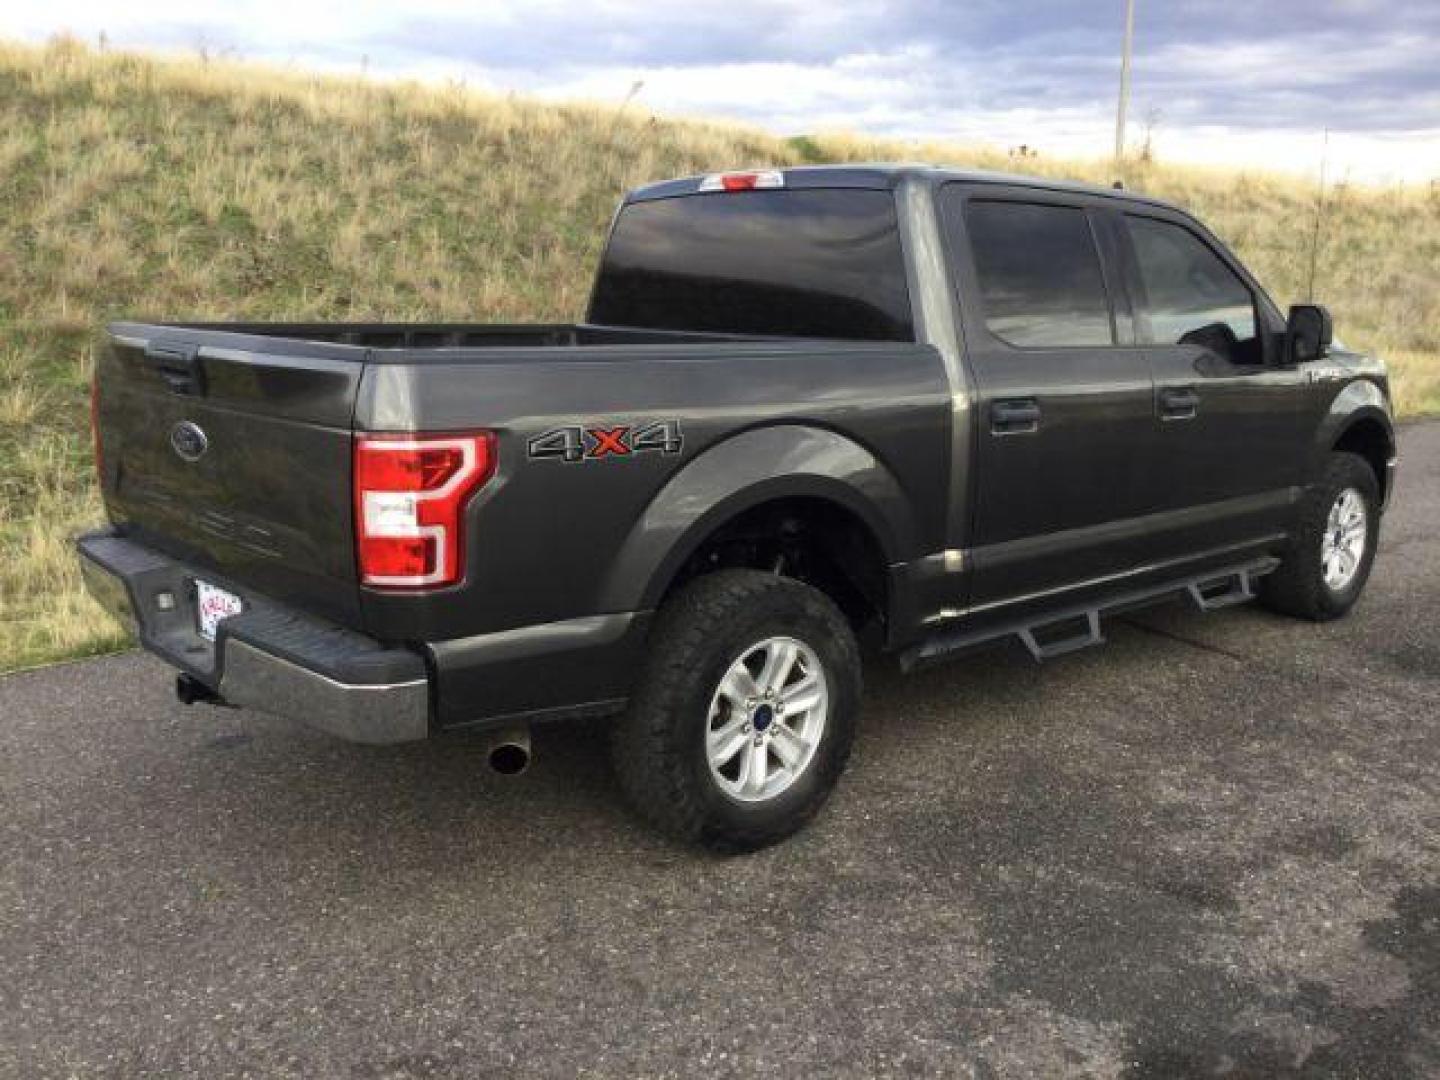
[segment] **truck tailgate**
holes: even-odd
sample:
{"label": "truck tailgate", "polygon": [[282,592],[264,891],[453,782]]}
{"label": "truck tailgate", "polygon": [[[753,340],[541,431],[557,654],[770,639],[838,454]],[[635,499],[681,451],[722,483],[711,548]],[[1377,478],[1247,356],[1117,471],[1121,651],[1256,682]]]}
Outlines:
{"label": "truck tailgate", "polygon": [[113,325],[97,368],[97,424],[103,492],[111,519],[130,536],[214,576],[216,584],[283,597],[351,627],[359,624],[351,503],[352,417],[367,350],[353,346],[192,328],[131,323]]}

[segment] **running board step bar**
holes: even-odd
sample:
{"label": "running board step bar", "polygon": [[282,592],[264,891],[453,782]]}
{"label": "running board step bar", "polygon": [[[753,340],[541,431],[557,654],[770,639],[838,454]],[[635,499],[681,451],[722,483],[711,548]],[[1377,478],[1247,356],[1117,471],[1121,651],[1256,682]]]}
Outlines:
{"label": "running board step bar", "polygon": [[1206,612],[1220,609],[1251,601],[1255,598],[1253,582],[1257,575],[1252,568],[1246,567],[1227,574],[1187,583],[1186,590],[1198,610]]}
{"label": "running board step bar", "polygon": [[1255,599],[1255,581],[1279,567],[1280,559],[1269,556],[1236,566],[1105,597],[1087,605],[1074,607],[1034,618],[975,631],[938,634],[900,653],[901,668],[907,672],[948,656],[1015,636],[1038,663],[1105,642],[1100,621],[1103,615],[1146,606],[1178,597],[1186,597],[1202,612],[1218,610]]}
{"label": "running board step bar", "polygon": [[[1039,662],[1103,643],[1104,639],[1100,631],[1099,609],[1091,609],[1076,617],[1059,619],[1043,624],[1018,630],[1018,637],[1035,660]],[[1074,623],[1077,618],[1084,621],[1084,627],[1079,632],[1065,636],[1049,636],[1050,629],[1062,632],[1064,628]]]}

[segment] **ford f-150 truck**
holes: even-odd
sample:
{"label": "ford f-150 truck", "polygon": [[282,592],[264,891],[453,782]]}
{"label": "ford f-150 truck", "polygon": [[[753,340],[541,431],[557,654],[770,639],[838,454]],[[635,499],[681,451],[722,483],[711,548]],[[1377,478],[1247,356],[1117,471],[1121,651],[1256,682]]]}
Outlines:
{"label": "ford f-150 truck", "polygon": [[611,717],[613,758],[622,787],[646,820],[676,836],[725,851],[758,847],[792,833],[821,806],[847,762],[860,709],[862,648],[895,654],[904,668],[1007,639],[1041,660],[1100,642],[1106,613],[1177,597],[1205,611],[1257,597],[1275,610],[1316,621],[1345,614],[1366,584],[1396,461],[1385,368],[1334,343],[1325,309],[1298,305],[1284,317],[1254,278],[1208,230],[1181,209],[1124,191],[922,166],[842,166],[722,174],[661,182],[629,194],[615,216],[583,324],[481,325],[114,323],[97,368],[93,428],[109,526],[78,541],[91,591],[136,628],[141,644],[177,668],[181,699],[252,706],[361,742],[392,743],[468,727],[491,731],[497,768],[523,767],[531,721],[580,714]]}

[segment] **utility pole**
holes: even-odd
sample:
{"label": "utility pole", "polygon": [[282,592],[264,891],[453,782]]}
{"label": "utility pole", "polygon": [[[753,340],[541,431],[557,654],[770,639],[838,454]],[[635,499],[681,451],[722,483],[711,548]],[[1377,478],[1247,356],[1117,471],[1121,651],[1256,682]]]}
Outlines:
{"label": "utility pole", "polygon": [[1125,140],[1126,116],[1128,104],[1135,0],[1126,0],[1126,10],[1119,95],[1117,111],[1115,146],[1115,159],[1117,163],[1123,161]]}

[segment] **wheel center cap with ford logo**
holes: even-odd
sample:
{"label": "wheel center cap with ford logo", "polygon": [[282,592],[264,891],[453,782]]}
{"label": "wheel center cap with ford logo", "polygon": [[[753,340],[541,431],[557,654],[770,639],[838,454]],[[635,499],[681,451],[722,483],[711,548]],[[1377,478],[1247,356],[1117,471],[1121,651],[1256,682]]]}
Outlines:
{"label": "wheel center cap with ford logo", "polygon": [[203,430],[196,424],[190,421],[181,421],[174,426],[170,433],[170,444],[175,453],[184,460],[192,462],[197,461],[208,449],[208,439]]}
{"label": "wheel center cap with ford logo", "polygon": [[773,708],[767,703],[756,708],[751,719],[756,732],[764,732],[770,725],[774,716]]}

